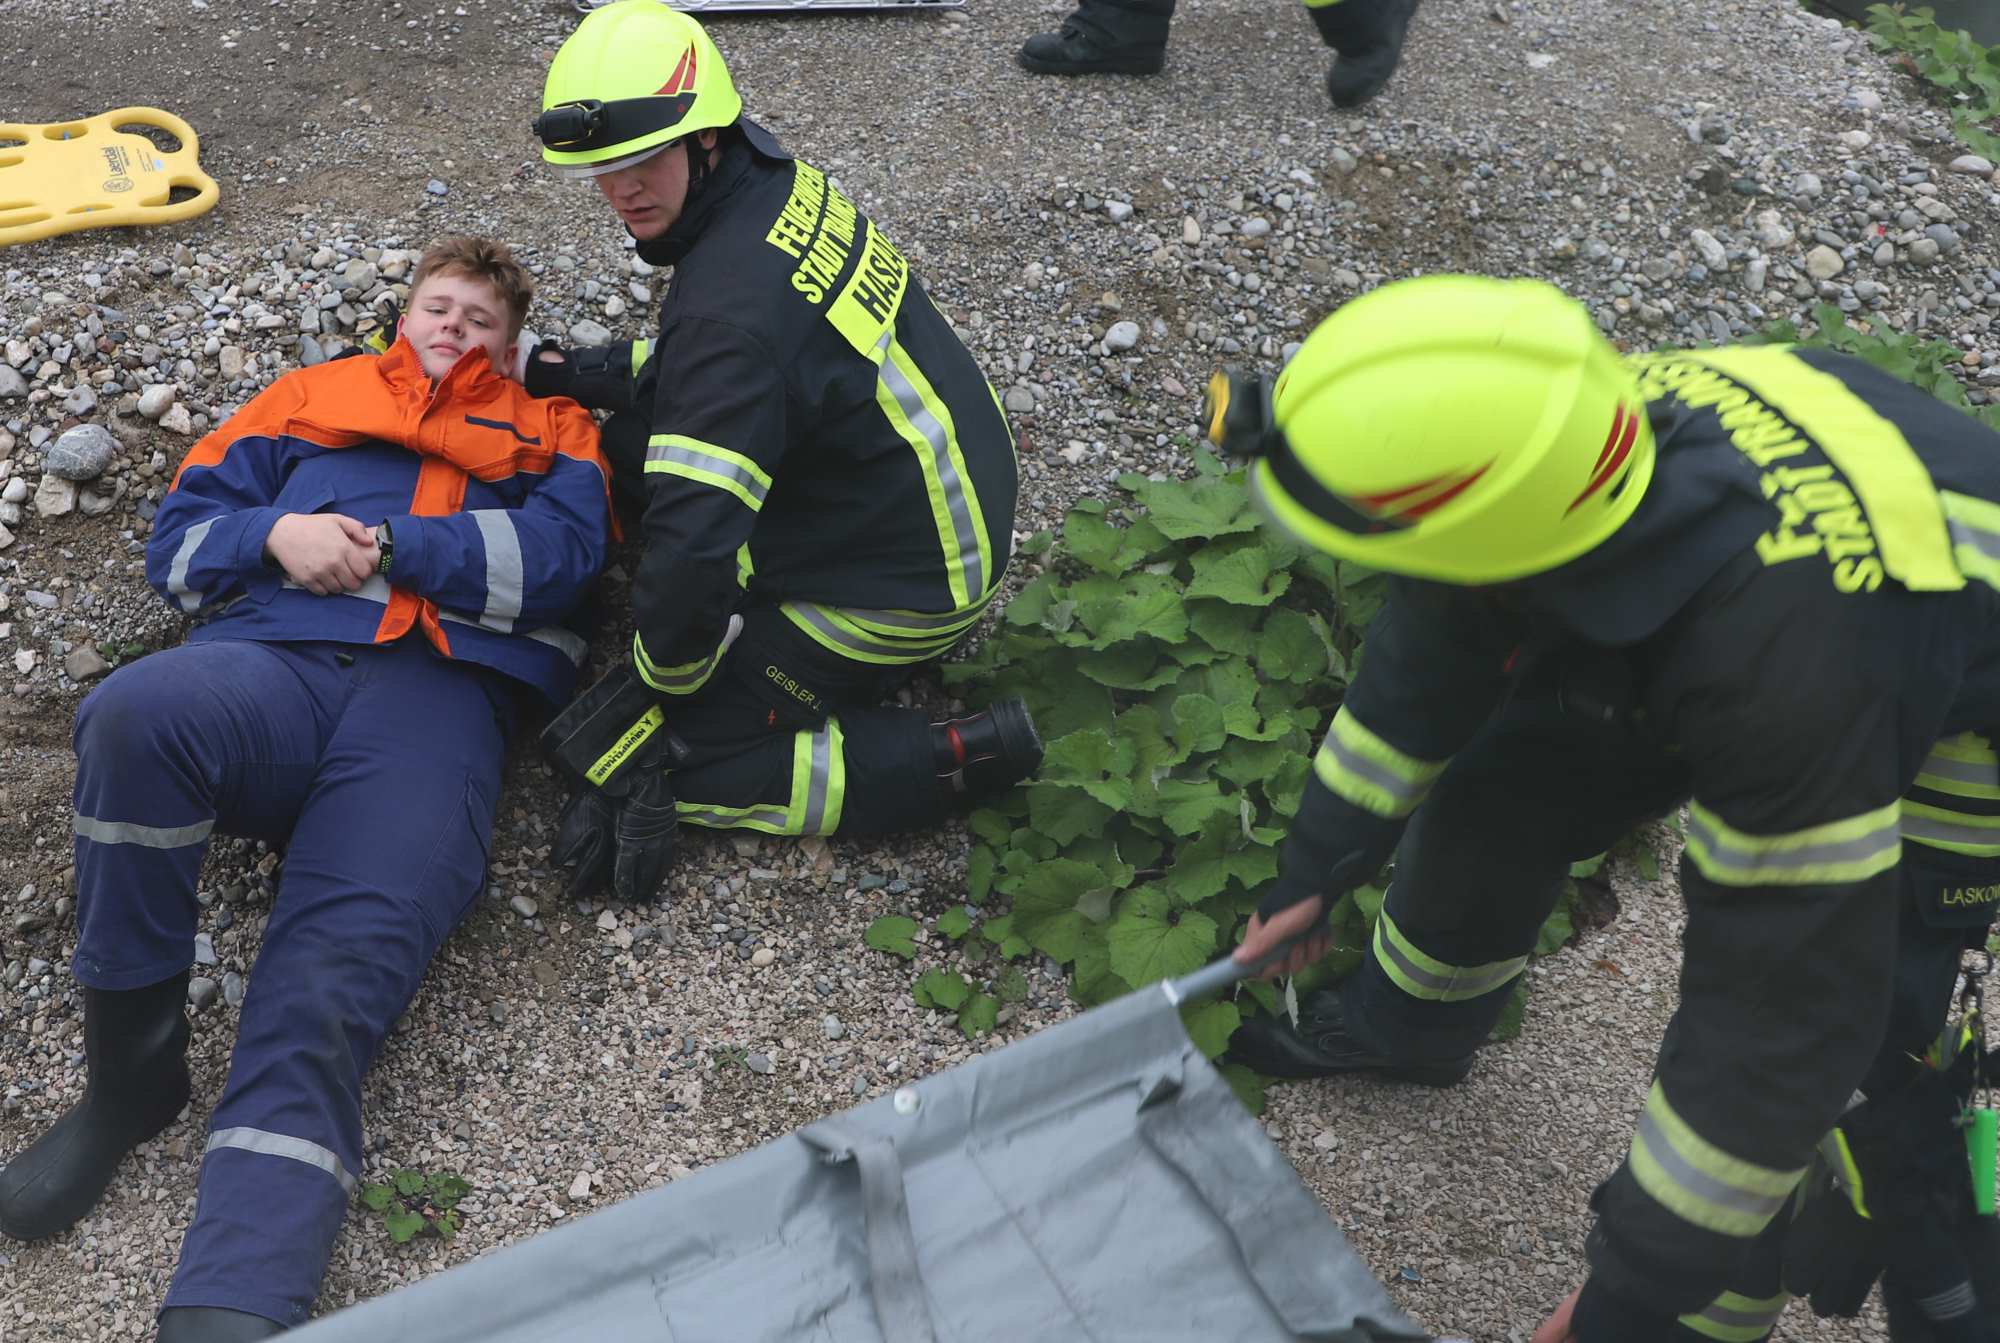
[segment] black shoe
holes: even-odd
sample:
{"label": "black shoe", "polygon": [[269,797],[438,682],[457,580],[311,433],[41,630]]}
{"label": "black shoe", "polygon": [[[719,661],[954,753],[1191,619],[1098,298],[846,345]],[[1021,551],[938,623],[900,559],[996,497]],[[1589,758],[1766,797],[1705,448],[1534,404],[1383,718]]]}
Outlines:
{"label": "black shoe", "polygon": [[1043,757],[1043,747],[1024,701],[1018,697],[997,702],[978,714],[931,724],[933,756],[938,776],[952,792],[971,798],[989,796],[1033,774]]}
{"label": "black shoe", "polygon": [[285,1332],[284,1326],[256,1314],[215,1307],[173,1307],[161,1311],[158,1320],[157,1343],[253,1343]]}
{"label": "black shoe", "polygon": [[1338,53],[1325,82],[1329,96],[1334,105],[1345,108],[1360,105],[1381,91],[1397,67],[1408,27],[1418,0],[1344,0],[1340,3],[1308,10],[1326,43]]}
{"label": "black shoe", "polygon": [[0,1232],[20,1240],[38,1240],[67,1230],[97,1203],[125,1155],[172,1123],[192,1095],[185,1055],[190,1029],[184,1009],[189,973],[184,971],[170,979],[135,990],[111,991],[83,988],[88,1079],[84,1098],[0,1171]]}
{"label": "black shoe", "polygon": [[1462,1080],[1471,1069],[1472,1055],[1443,1060],[1395,1059],[1370,1050],[1347,1034],[1343,1004],[1338,990],[1320,990],[1301,1001],[1299,1028],[1295,1030],[1286,1016],[1254,1016],[1237,1031],[1226,1054],[1226,1061],[1243,1064],[1260,1073],[1281,1078],[1311,1078],[1353,1072],[1376,1072],[1390,1079],[1437,1087],[1450,1086]]}
{"label": "black shoe", "polygon": [[1032,35],[1018,52],[1018,64],[1032,73],[1066,75],[1101,73],[1154,74],[1162,69],[1173,3],[1143,0],[1138,5],[1112,0],[1081,0],[1076,11],[1067,18],[1059,31]]}

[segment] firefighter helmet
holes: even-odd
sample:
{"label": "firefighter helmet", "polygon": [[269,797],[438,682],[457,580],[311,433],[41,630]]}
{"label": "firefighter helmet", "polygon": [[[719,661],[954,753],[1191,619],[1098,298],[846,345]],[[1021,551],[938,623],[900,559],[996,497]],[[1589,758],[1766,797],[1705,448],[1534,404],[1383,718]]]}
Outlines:
{"label": "firefighter helmet", "polygon": [[1313,332],[1273,384],[1225,372],[1212,381],[1206,419],[1210,438],[1226,450],[1252,456],[1251,491],[1271,519],[1307,545],[1384,570],[1473,586],[1549,571],[1597,546],[1631,516],[1651,479],[1655,442],[1635,376],[1580,304],[1539,281],[1442,275],[1393,283],[1342,307]]}
{"label": "firefighter helmet", "polygon": [[620,0],[591,12],[557,52],[545,80],[542,112],[533,125],[546,163],[565,176],[590,177],[641,162],[687,134],[734,125],[742,111],[742,102],[716,46],[697,21],[657,0]]}

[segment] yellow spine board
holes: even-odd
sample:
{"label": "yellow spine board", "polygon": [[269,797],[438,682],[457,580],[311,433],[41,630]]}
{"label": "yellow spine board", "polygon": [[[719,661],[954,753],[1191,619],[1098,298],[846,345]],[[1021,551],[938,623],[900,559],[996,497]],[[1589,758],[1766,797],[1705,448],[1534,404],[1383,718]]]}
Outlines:
{"label": "yellow spine board", "polygon": [[[183,119],[156,108],[125,107],[82,120],[41,125],[0,122],[0,245],[34,241],[82,229],[169,223],[200,215],[213,207],[220,195],[217,185],[198,165],[198,136]],[[147,137],[120,128],[137,126],[163,129],[180,142],[178,149],[163,152]],[[196,193],[185,200],[171,201],[175,187]]]}

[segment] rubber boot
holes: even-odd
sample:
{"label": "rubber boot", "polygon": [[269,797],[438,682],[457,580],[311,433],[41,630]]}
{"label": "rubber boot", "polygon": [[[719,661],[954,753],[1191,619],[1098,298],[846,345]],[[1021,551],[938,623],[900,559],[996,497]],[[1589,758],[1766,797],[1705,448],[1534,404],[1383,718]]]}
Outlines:
{"label": "rubber boot", "polygon": [[1042,759],[1043,747],[1024,701],[1017,697],[999,701],[977,714],[930,724],[933,758],[937,774],[952,792],[970,800],[994,794],[1031,775]]}
{"label": "rubber boot", "polygon": [[0,1172],[0,1232],[21,1240],[40,1240],[68,1229],[96,1205],[125,1155],[172,1123],[192,1095],[185,1055],[190,1029],[184,1009],[190,972],[183,971],[169,979],[135,990],[109,991],[84,987],[85,1046],[88,1074],[85,1096]]}
{"label": "rubber boot", "polygon": [[1441,1060],[1420,1060],[1391,1057],[1368,1046],[1349,1033],[1346,1009],[1340,989],[1326,989],[1309,994],[1301,1001],[1298,1026],[1294,1028],[1287,1016],[1256,1016],[1244,1024],[1232,1039],[1226,1057],[1266,1075],[1284,1078],[1309,1078],[1356,1072],[1375,1072],[1389,1079],[1436,1087],[1450,1086],[1462,1080],[1471,1069],[1472,1054]]}
{"label": "rubber boot", "polygon": [[1408,25],[1417,7],[1417,0],[1341,0],[1333,4],[1308,8],[1324,42],[1338,54],[1325,82],[1329,97],[1336,107],[1356,107],[1382,90],[1398,65]]}
{"label": "rubber boot", "polygon": [[1032,35],[1018,53],[1018,63],[1031,73],[1065,75],[1100,73],[1153,74],[1162,69],[1174,0],[1081,0],[1076,10],[1065,19],[1059,31]]}
{"label": "rubber boot", "polygon": [[158,1320],[157,1343],[248,1343],[269,1338],[285,1331],[282,1325],[256,1314],[215,1307],[176,1307],[161,1310]]}

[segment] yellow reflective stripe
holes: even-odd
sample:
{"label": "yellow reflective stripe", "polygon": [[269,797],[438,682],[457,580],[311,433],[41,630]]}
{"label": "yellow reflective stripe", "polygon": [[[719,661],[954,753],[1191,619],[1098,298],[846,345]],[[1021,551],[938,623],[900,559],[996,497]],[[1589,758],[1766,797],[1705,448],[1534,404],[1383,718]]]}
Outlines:
{"label": "yellow reflective stripe", "polygon": [[636,379],[650,351],[650,341],[645,339],[631,341],[630,349],[630,372]]}
{"label": "yellow reflective stripe", "polygon": [[[949,650],[961,638],[963,629],[983,611],[985,601],[969,613],[955,613],[947,618],[954,622],[941,632],[924,632],[920,637],[876,632],[887,622],[879,618],[895,614],[876,610],[863,613],[870,620],[856,621],[854,610],[808,602],[790,601],[782,603],[780,609],[791,622],[825,648],[848,659],[878,665],[906,665],[929,660]],[[959,616],[968,614],[971,618],[958,624]],[[940,617],[916,617],[920,619],[936,619]]]}
{"label": "yellow reflective stripe", "polygon": [[1863,1176],[1854,1158],[1843,1131],[1835,1126],[1820,1143],[1821,1156],[1834,1168],[1841,1185],[1857,1215],[1864,1219],[1872,1219],[1866,1204]]}
{"label": "yellow reflective stripe", "polygon": [[1314,771],[1322,783],[1339,797],[1368,812],[1391,820],[1406,816],[1419,805],[1450,761],[1427,760],[1402,752],[1370,730],[1343,706],[1338,712],[1314,760]]}
{"label": "yellow reflective stripe", "polygon": [[1745,383],[1756,396],[1810,437],[1855,491],[1874,530],[1886,572],[1913,591],[1949,591],[1963,588],[1965,579],[1954,559],[1938,489],[1904,434],[1833,375],[1812,368],[1784,347],[1739,347],[1687,356]]}
{"label": "yellow reflective stripe", "polygon": [[961,609],[986,592],[995,578],[983,513],[967,472],[951,413],[918,366],[890,331],[881,336],[885,352],[877,385],[877,402],[894,430],[915,450],[941,543],[952,602]]}
{"label": "yellow reflective stripe", "polygon": [[687,823],[713,829],[748,829],[776,835],[790,834],[787,809],[778,806],[728,807],[676,799],[677,818]]}
{"label": "yellow reflective stripe", "polygon": [[1425,1001],[1456,1002],[1481,997],[1505,987],[1526,968],[1527,956],[1467,967],[1452,966],[1426,954],[1409,941],[1384,908],[1377,919],[1372,947],[1374,958],[1391,980],[1408,995]]}
{"label": "yellow reflective stripe", "polygon": [[711,485],[729,492],[754,511],[760,511],[772,484],[770,476],[751,458],[743,454],[684,435],[662,434],[650,437],[644,469],[647,474],[669,474]]}
{"label": "yellow reflective stripe", "polygon": [[1690,1224],[1721,1234],[1744,1238],[1756,1236],[1782,1207],[1805,1172],[1805,1167],[1787,1171],[1765,1167],[1732,1155],[1696,1133],[1670,1105],[1658,1080],[1654,1081],[1626,1163],[1640,1187],[1659,1204]]}
{"label": "yellow reflective stripe", "polygon": [[706,657],[674,666],[661,666],[648,655],[639,634],[635,632],[632,645],[633,666],[643,681],[652,688],[668,694],[683,695],[692,693],[706,684],[721,660],[724,651],[719,647]]}
{"label": "yellow reflective stripe", "polygon": [[1900,859],[1900,804],[1895,803],[1846,819],[1779,834],[1754,835],[1734,829],[1698,801],[1690,803],[1686,852],[1704,876],[1723,886],[1748,887],[1767,885],[1810,885],[1858,882],[1894,867]]}
{"label": "yellow reflective stripe", "polygon": [[664,712],[656,703],[622,733],[617,741],[585,771],[586,780],[594,786],[600,786],[642,745],[664,724]]}
{"label": "yellow reflective stripe", "polygon": [[2000,504],[1942,489],[1939,495],[1952,545],[1954,559],[1963,576],[2000,589]]}
{"label": "yellow reflective stripe", "polygon": [[1771,1332],[1790,1299],[1789,1294],[1782,1292],[1772,1297],[1754,1298],[1726,1291],[1701,1312],[1679,1316],[1679,1322],[1693,1332],[1722,1343],[1757,1343]]}
{"label": "yellow reflective stripe", "polygon": [[745,541],[738,549],[736,557],[737,563],[737,580],[739,587],[747,590],[749,583],[755,572],[755,568],[749,542]]}
{"label": "yellow reflective stripe", "polygon": [[828,834],[837,830],[844,807],[845,783],[844,738],[838,721],[830,718],[816,730],[795,732],[792,778],[788,800],[784,805],[768,804],[736,807],[676,800],[678,819],[707,828],[753,830],[776,835]]}
{"label": "yellow reflective stripe", "polygon": [[1976,857],[2000,857],[2000,816],[1987,816],[1951,811],[1905,798],[1901,804],[1901,835],[1907,840],[1934,848]]}
{"label": "yellow reflective stripe", "polygon": [[1970,798],[2000,800],[2000,757],[1983,736],[1970,732],[1936,743],[1916,778],[1915,786],[1935,792]]}

